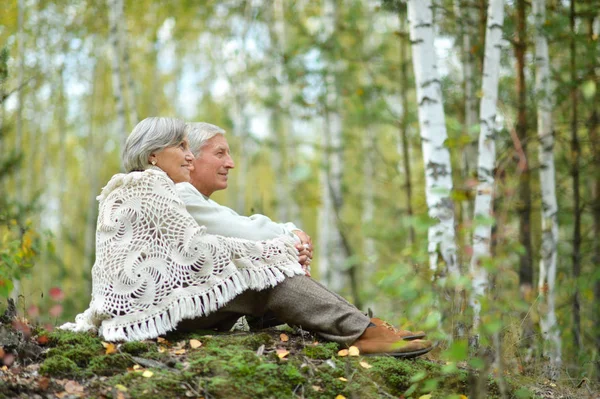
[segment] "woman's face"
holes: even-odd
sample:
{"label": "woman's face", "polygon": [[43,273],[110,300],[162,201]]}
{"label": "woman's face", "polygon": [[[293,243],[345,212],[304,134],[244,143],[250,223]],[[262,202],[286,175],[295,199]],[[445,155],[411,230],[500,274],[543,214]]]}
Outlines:
{"label": "woman's face", "polygon": [[151,164],[155,160],[155,165],[162,169],[175,183],[188,182],[190,181],[190,171],[193,166],[194,157],[189,148],[187,138],[175,146],[168,147],[151,155],[149,160]]}

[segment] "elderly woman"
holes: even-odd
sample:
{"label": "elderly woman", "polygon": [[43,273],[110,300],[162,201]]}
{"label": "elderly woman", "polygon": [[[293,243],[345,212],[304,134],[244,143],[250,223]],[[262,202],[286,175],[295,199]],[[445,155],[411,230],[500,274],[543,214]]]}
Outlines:
{"label": "elderly woman", "polygon": [[[290,235],[282,234],[258,240],[206,234],[206,228],[196,222],[177,193],[175,183],[187,184],[191,181],[190,173],[196,166],[210,169],[201,180],[210,184],[216,181],[222,159],[217,151],[214,159],[204,153],[202,162],[194,163],[194,157],[190,151],[183,121],[166,118],[147,118],[136,126],[127,141],[123,154],[123,164],[128,173],[115,175],[101,192],[96,241],[96,261],[92,270],[93,287],[90,308],[76,318],[76,322],[62,327],[78,331],[97,329],[105,340],[138,340],[156,337],[174,329],[199,328],[212,328],[233,317],[245,314],[258,316],[270,311],[280,320],[306,328],[336,342],[355,345],[365,354],[387,354],[405,357],[415,356],[428,352],[432,346],[430,342],[417,339],[423,335],[395,330],[377,319],[371,320],[346,301],[306,276],[300,262],[305,263]],[[222,139],[222,134],[212,140]]]}
{"label": "elderly woman", "polygon": [[189,214],[175,189],[175,183],[188,182],[194,158],[188,147],[184,121],[167,118],[147,118],[139,123],[128,137],[122,158],[123,164],[128,173],[115,175],[103,189],[99,197],[99,212],[96,237],[96,260],[92,270],[92,299],[88,310],[77,316],[76,323],[65,324],[62,328],[80,331],[98,329],[101,336],[108,341],[123,340],[139,340],[156,337],[174,329],[181,320],[207,316],[226,304],[239,294],[249,289],[260,290],[276,285],[287,277],[304,273],[298,262],[298,254],[291,239],[283,236],[271,240],[253,241],[205,234],[205,227],[199,226]]}

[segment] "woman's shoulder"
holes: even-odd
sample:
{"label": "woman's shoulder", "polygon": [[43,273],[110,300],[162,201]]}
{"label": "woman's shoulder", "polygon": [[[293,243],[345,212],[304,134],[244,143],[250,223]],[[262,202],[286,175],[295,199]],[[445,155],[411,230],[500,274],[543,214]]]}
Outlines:
{"label": "woman's shoulder", "polygon": [[120,173],[113,176],[102,190],[100,195],[96,198],[100,201],[104,199],[117,190],[120,190],[133,187],[146,185],[151,186],[158,184],[164,185],[165,184],[171,186],[173,183],[165,172],[155,169],[149,169],[142,171],[134,171],[127,173]]}

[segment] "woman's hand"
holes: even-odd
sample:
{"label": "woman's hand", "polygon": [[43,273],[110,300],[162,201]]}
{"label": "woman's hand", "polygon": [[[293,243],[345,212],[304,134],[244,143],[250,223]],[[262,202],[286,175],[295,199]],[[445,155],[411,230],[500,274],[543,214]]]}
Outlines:
{"label": "woman's hand", "polygon": [[310,264],[312,260],[313,254],[313,248],[312,241],[310,236],[304,232],[300,230],[294,230],[293,233],[298,236],[301,242],[295,246],[299,253],[298,261],[305,271],[306,275],[310,277]]}

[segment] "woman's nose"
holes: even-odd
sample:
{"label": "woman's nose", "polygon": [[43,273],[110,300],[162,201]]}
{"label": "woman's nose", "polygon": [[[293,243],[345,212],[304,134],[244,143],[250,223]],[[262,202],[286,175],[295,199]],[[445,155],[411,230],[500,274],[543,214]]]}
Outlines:
{"label": "woman's nose", "polygon": [[188,150],[185,156],[185,159],[189,161],[193,161],[195,158],[192,152]]}

